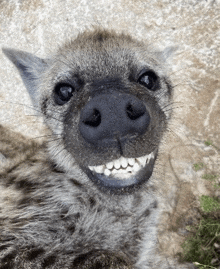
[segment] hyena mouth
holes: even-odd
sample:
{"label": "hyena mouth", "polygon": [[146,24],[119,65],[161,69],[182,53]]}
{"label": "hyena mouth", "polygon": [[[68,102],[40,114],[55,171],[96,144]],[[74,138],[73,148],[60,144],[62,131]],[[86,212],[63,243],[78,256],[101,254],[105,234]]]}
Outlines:
{"label": "hyena mouth", "polygon": [[154,165],[157,155],[157,149],[152,152],[144,156],[135,158],[128,158],[120,157],[120,158],[102,165],[96,166],[89,166],[87,171],[90,178],[95,182],[102,187],[106,187],[110,190],[112,189],[114,190],[129,189],[135,186],[137,186],[144,182],[148,181],[151,176],[153,171]]}

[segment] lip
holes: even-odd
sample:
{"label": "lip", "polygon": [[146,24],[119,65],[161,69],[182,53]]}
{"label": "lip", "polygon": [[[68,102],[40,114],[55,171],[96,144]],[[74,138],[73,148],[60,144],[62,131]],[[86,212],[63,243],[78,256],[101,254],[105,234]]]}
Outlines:
{"label": "lip", "polygon": [[102,190],[110,192],[119,193],[123,193],[128,192],[138,187],[145,182],[149,180],[151,176],[153,171],[154,165],[157,155],[157,149],[148,154],[140,157],[132,158],[127,158],[121,157],[118,159],[99,166],[88,166],[85,170],[89,178],[101,188]]}

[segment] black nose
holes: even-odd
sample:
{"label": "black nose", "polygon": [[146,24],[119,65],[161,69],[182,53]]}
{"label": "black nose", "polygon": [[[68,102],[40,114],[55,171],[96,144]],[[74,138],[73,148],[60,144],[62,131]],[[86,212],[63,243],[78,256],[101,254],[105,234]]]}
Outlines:
{"label": "black nose", "polygon": [[150,122],[150,116],[143,102],[139,99],[129,94],[113,93],[115,94],[101,94],[95,97],[88,102],[82,110],[80,118],[79,129],[82,136],[86,141],[94,145],[104,146],[115,144],[118,140],[123,141],[130,139],[135,136],[141,135],[145,133]]}

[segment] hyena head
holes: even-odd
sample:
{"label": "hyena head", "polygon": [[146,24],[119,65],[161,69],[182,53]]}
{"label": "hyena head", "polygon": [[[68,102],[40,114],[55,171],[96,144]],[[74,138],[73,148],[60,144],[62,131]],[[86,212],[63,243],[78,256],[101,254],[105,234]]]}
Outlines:
{"label": "hyena head", "polygon": [[25,52],[9,49],[3,49],[4,53],[16,66],[31,97],[33,104],[42,114],[47,125],[51,131],[52,137],[48,143],[49,152],[56,165],[70,171],[74,165],[78,165],[88,181],[103,191],[107,190],[114,193],[124,193],[134,189],[150,179],[152,174],[160,142],[170,116],[171,110],[166,108],[170,105],[172,90],[169,82],[165,74],[164,52],[152,52],[142,43],[134,40],[129,36],[103,30],[82,33],[74,40],[61,47],[56,54],[47,59],[42,59]]}

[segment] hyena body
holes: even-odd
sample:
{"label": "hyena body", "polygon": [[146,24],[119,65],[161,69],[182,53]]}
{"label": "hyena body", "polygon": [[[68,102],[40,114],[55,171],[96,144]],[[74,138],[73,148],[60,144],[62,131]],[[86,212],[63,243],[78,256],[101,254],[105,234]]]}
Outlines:
{"label": "hyena body", "polygon": [[[172,99],[172,88],[164,70],[164,54],[150,52],[146,46],[125,35],[118,35],[112,32],[96,30],[79,35],[77,39],[66,44],[54,55],[44,60],[27,53],[4,48],[4,53],[16,66],[31,97],[34,106],[43,116],[50,133],[46,145],[39,146],[19,136],[15,139],[1,127],[1,135],[2,171],[0,175],[0,268],[141,268],[175,268],[157,253],[157,237],[156,228],[160,211],[157,202],[152,173],[163,135],[171,115],[169,107]],[[182,265],[177,268],[190,268]]]}

